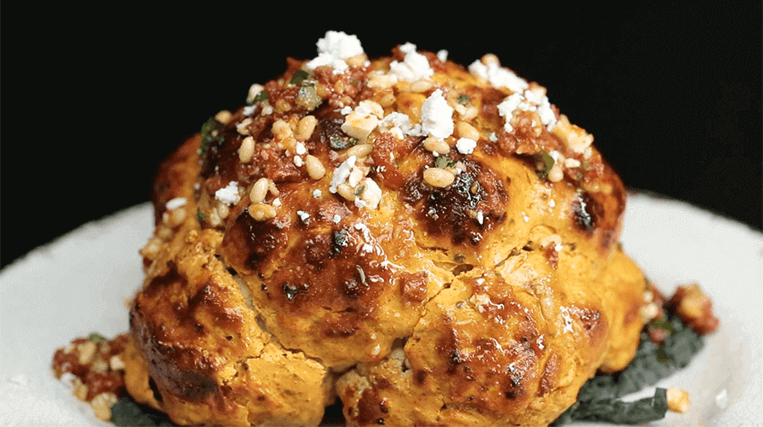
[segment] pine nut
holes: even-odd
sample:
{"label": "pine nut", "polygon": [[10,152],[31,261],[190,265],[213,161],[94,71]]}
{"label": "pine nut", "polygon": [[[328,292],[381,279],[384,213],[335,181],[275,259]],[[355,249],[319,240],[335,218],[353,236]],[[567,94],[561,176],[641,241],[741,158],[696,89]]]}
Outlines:
{"label": "pine nut", "polygon": [[251,217],[257,221],[263,221],[275,217],[276,213],[276,209],[272,206],[267,204],[261,203],[252,203],[248,208],[248,212]]}
{"label": "pine nut", "polygon": [[353,155],[360,159],[369,155],[372,151],[374,145],[368,144],[358,144],[346,150],[345,154],[348,158]]}
{"label": "pine nut", "polygon": [[252,158],[254,154],[254,150],[255,146],[253,137],[247,136],[243,141],[239,149],[239,158],[242,163],[248,163]]}
{"label": "pine nut", "polygon": [[444,169],[432,167],[424,170],[423,174],[423,178],[426,183],[434,187],[442,188],[447,187],[452,184],[455,180],[455,175],[452,173]]}
{"label": "pine nut", "polygon": [[433,152],[442,155],[450,153],[450,148],[448,144],[443,140],[430,135],[424,141],[424,148],[431,152]]}
{"label": "pine nut", "polygon": [[420,79],[411,84],[411,92],[422,93],[427,91],[434,87],[434,82],[428,79]]}
{"label": "pine nut", "polygon": [[457,123],[457,130],[460,136],[466,138],[473,139],[471,140],[478,141],[480,138],[480,132],[471,125],[464,121],[462,121]]}
{"label": "pine nut", "polygon": [[307,115],[300,120],[297,126],[297,138],[303,141],[308,140],[311,136],[315,128],[317,123],[317,119],[311,115]]}
{"label": "pine nut", "polygon": [[307,155],[305,159],[305,164],[308,174],[312,179],[319,180],[325,176],[326,170],[319,159],[312,155]]}
{"label": "pine nut", "polygon": [[264,177],[257,180],[252,187],[249,196],[251,203],[260,203],[264,201],[267,195],[270,180]]}

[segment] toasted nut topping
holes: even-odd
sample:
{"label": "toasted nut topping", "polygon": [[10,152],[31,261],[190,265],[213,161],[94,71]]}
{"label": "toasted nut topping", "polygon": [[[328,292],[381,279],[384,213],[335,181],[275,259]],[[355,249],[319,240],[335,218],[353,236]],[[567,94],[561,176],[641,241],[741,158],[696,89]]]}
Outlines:
{"label": "toasted nut topping", "polygon": [[297,138],[303,141],[308,140],[311,136],[315,128],[317,123],[317,119],[311,115],[307,115],[300,120],[297,126],[296,134]]}
{"label": "toasted nut topping", "polygon": [[215,120],[223,124],[225,124],[229,123],[232,117],[232,113],[230,111],[226,110],[220,110],[215,116]]}
{"label": "toasted nut topping", "polygon": [[276,208],[270,205],[262,203],[252,203],[248,208],[248,212],[252,218],[258,221],[263,221],[275,217],[276,213]]}
{"label": "toasted nut topping", "polygon": [[428,136],[424,141],[424,148],[431,152],[436,153],[442,155],[450,153],[450,148],[448,144],[444,140],[437,138],[433,136]]}
{"label": "toasted nut topping", "polygon": [[671,412],[685,413],[689,412],[690,408],[690,397],[688,392],[681,389],[675,388],[668,388],[666,393],[668,408]]}
{"label": "toasted nut topping", "polygon": [[411,92],[421,93],[426,92],[434,87],[434,82],[428,79],[420,79],[411,84]]}
{"label": "toasted nut topping", "polygon": [[369,144],[358,144],[346,150],[345,154],[347,157],[355,155],[359,159],[363,158],[367,156],[371,153],[373,149],[373,145]]}
{"label": "toasted nut topping", "polygon": [[480,135],[479,131],[470,124],[464,121],[462,121],[457,123],[457,130],[460,136],[466,138],[476,141],[480,140]]}
{"label": "toasted nut topping", "polygon": [[319,180],[325,176],[326,170],[321,161],[316,157],[312,155],[307,155],[305,159],[305,164],[308,174],[312,179]]}
{"label": "toasted nut topping", "polygon": [[268,189],[270,182],[271,181],[267,178],[264,177],[257,180],[251,188],[249,196],[252,203],[260,203],[264,201],[267,195]]}
{"label": "toasted nut topping", "polygon": [[236,125],[237,131],[239,134],[244,135],[248,135],[249,133],[249,126],[253,122],[252,118],[248,117]]}
{"label": "toasted nut topping", "polygon": [[242,163],[248,163],[252,158],[254,154],[254,150],[255,146],[254,140],[251,136],[247,136],[243,141],[239,149],[239,158]]}
{"label": "toasted nut topping", "polygon": [[428,184],[434,187],[444,188],[452,184],[455,180],[455,175],[452,173],[444,169],[432,167],[424,170],[423,175],[424,181]]}

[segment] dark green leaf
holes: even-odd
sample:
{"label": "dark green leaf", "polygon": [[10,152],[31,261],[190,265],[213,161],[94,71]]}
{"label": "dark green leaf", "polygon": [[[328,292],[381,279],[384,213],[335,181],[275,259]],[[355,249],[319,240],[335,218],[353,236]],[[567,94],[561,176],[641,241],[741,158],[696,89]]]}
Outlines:
{"label": "dark green leaf", "polygon": [[206,217],[206,215],[198,209],[197,210],[197,215],[196,213],[197,219],[200,223],[201,222],[205,221]]}
{"label": "dark green leaf", "polygon": [[555,162],[553,158],[549,154],[544,151],[541,151],[533,155],[536,163],[536,172],[541,180],[547,177],[549,171],[553,166]]}
{"label": "dark green leaf", "polygon": [[317,94],[314,83],[310,82],[302,82],[295,102],[297,105],[309,111],[311,111],[316,108],[321,104],[322,100]]}
{"label": "dark green leaf", "polygon": [[204,124],[201,129],[201,140],[200,151],[199,153],[202,157],[206,155],[209,149],[220,146],[224,141],[224,137],[222,133],[224,126],[221,122],[217,121],[214,117],[210,117]]}
{"label": "dark green leaf", "polygon": [[304,80],[308,78],[309,76],[308,72],[300,69],[295,72],[291,79],[289,83],[295,85],[300,83]]}
{"label": "dark green leaf", "polygon": [[254,96],[253,103],[269,100],[269,96],[268,92],[264,91],[260,91],[255,97]]}
{"label": "dark green leaf", "polygon": [[455,161],[453,161],[450,157],[441,155],[435,158],[434,165],[435,167],[444,169],[445,168],[452,167],[455,165]]}
{"label": "dark green leaf", "polygon": [[103,343],[107,343],[108,341],[106,338],[101,335],[97,333],[92,333],[88,336],[89,340],[97,344]]}
{"label": "dark green leaf", "polygon": [[466,94],[462,94],[457,98],[457,102],[462,105],[467,105],[470,101],[470,96]]}
{"label": "dark green leaf", "polygon": [[349,148],[357,144],[358,140],[354,138],[349,137],[344,137],[332,136],[329,140],[329,144],[332,149],[337,150],[341,150]]}
{"label": "dark green leaf", "polygon": [[113,405],[111,409],[112,413],[111,421],[118,427],[126,427],[151,426],[170,427],[174,426],[165,414],[155,411],[150,408],[138,404],[128,397],[123,397]]}

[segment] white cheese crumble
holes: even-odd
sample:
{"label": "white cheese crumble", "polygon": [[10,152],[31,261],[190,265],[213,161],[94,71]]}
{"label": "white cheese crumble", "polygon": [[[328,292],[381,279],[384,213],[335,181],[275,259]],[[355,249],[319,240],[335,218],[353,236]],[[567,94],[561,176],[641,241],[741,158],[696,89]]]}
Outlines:
{"label": "white cheese crumble", "polygon": [[177,197],[168,201],[165,206],[167,210],[173,210],[183,206],[187,204],[187,199],[182,197]]}
{"label": "white cheese crumble", "polygon": [[401,46],[400,49],[405,55],[403,62],[396,61],[390,62],[390,71],[400,79],[411,83],[428,77],[434,74],[426,57],[416,51],[416,45],[409,42]]}
{"label": "white cheese crumble", "polygon": [[456,143],[456,147],[458,151],[462,154],[472,154],[477,144],[477,142],[469,138],[465,138],[461,137]]}
{"label": "white cheese crumble", "polygon": [[391,112],[381,120],[377,126],[381,131],[390,132],[394,134],[399,139],[404,139],[405,136],[425,136],[426,134],[422,129],[421,124],[412,124],[410,118],[407,114],[399,112]]}
{"label": "white cheese crumble", "polygon": [[345,182],[349,176],[351,171],[355,165],[357,157],[353,155],[346,159],[343,163],[334,170],[330,185],[329,191],[332,193],[336,193],[337,189],[337,186]]}
{"label": "white cheese crumble", "polygon": [[300,217],[301,221],[305,222],[309,219],[310,215],[310,214],[301,210],[299,210],[296,212],[299,217]]}
{"label": "white cheese crumble", "polygon": [[422,131],[438,138],[444,139],[452,134],[454,129],[454,123],[452,118],[453,108],[449,106],[443,94],[442,90],[437,89],[422,103],[421,112],[421,117]]}
{"label": "white cheese crumble", "polygon": [[304,144],[303,143],[298,141],[295,146],[295,153],[298,155],[303,155],[307,153],[307,150]]}
{"label": "white cheese crumble", "polygon": [[508,133],[514,130],[510,123],[515,110],[528,111],[535,111],[541,119],[542,124],[546,126],[549,131],[553,130],[557,120],[547,96],[536,93],[529,90],[517,91],[507,97],[497,106],[499,114],[504,118],[504,128]]}
{"label": "white cheese crumble", "polygon": [[299,156],[294,156],[293,160],[294,164],[298,167],[302,167],[304,164],[303,159]]}
{"label": "white cheese crumble", "polygon": [[312,196],[315,198],[321,198],[322,196],[322,191],[319,189],[315,189],[314,191],[313,189]]}
{"label": "white cheese crumble", "polygon": [[238,203],[241,199],[239,193],[238,184],[236,181],[232,181],[225,187],[220,189],[215,192],[215,198],[225,204],[230,205]]}
{"label": "white cheese crumble", "polygon": [[275,198],[274,200],[273,198],[272,205],[275,207],[280,207],[282,203],[281,202],[280,198]]}
{"label": "white cheese crumble", "polygon": [[471,74],[486,80],[493,86],[497,88],[504,87],[514,92],[520,92],[528,87],[528,83],[523,79],[517,76],[514,72],[495,63],[484,64],[479,60],[475,60],[468,68]]}
{"label": "white cheese crumble", "polygon": [[318,49],[318,56],[307,63],[307,68],[311,70],[321,66],[331,66],[334,74],[340,74],[349,68],[348,64],[344,61],[347,59],[365,53],[358,38],[354,35],[347,35],[345,32],[327,31],[324,37],[318,40],[316,44]]}
{"label": "white cheese crumble", "polygon": [[337,214],[335,214],[332,219],[332,222],[336,224],[338,224],[341,220],[341,216]]}
{"label": "white cheese crumble", "polygon": [[441,61],[444,62],[447,60],[449,52],[443,48],[436,53],[437,58]]}

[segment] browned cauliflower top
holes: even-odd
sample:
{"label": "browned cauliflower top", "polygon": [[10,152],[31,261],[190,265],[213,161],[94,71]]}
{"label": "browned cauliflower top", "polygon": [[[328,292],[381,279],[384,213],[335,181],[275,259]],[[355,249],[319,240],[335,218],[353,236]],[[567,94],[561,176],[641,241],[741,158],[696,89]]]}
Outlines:
{"label": "browned cauliflower top", "polygon": [[625,202],[625,187],[592,145],[593,137],[561,115],[538,84],[525,81],[488,54],[466,67],[447,61],[447,52],[423,52],[410,42],[396,47],[391,57],[369,60],[356,37],[329,31],[318,43],[318,55],[312,60],[289,59],[287,71],[275,80],[251,86],[247,105],[234,112],[222,111],[161,166],[154,183],[157,232],[142,250],[147,278],[131,309],[131,342],[126,362],[128,391],[137,399],[167,412],[175,422],[238,425],[315,425],[336,395],[343,401],[348,424],[433,425],[546,425],[573,403],[578,389],[597,369],[611,371],[623,368],[633,356],[639,338],[645,281],[641,272],[617,245]]}

